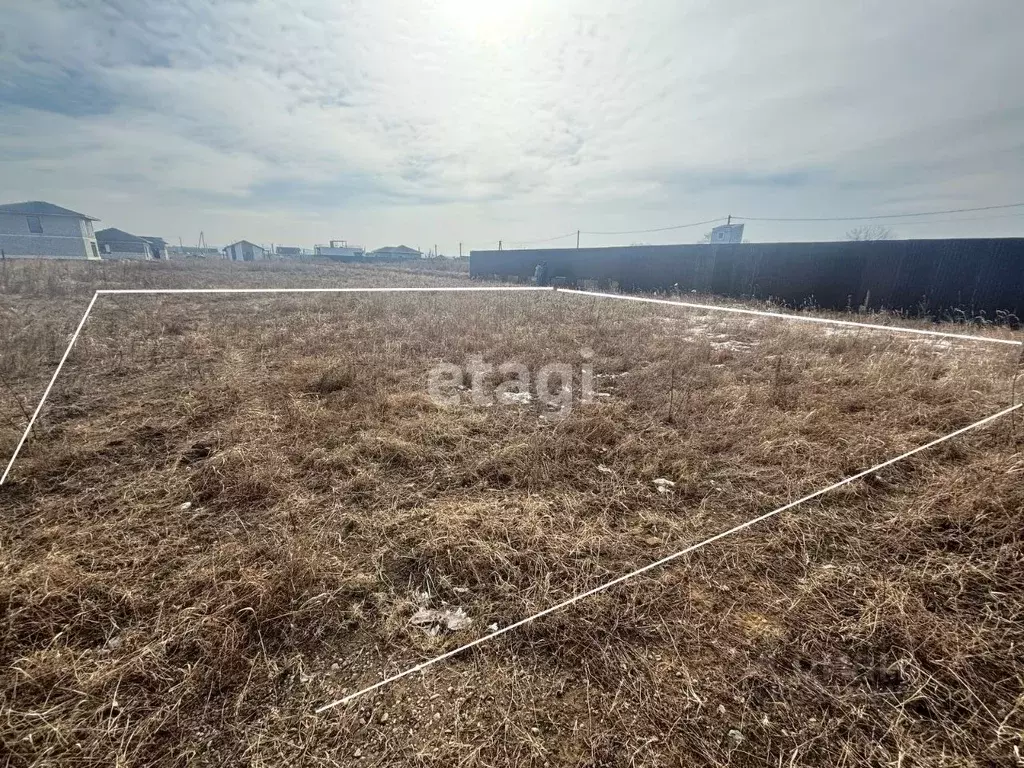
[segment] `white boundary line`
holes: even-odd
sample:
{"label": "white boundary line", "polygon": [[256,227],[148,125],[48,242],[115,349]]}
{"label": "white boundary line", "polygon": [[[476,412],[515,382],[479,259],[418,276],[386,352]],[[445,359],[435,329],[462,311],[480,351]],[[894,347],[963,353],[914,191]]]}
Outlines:
{"label": "white boundary line", "polygon": [[793,314],[675,301],[623,294],[616,294],[539,286],[424,286],[420,287],[373,287],[363,288],[327,287],[305,288],[209,288],[187,289],[102,289],[96,290],[18,444],[0,480],[0,487],[4,484],[50,392],[72,349],[97,298],[101,295],[167,295],[254,294],[381,293],[496,292],[558,291],[578,295],[623,300],[729,313],[869,329],[896,333],[900,332],[961,340],[1024,346],[1024,342],[1018,341],[902,327],[863,323]]}
{"label": "white boundary line", "polygon": [[781,513],[903,460],[913,455],[989,423],[1018,409],[1024,404],[1016,404],[978,421],[837,482],[769,512],[765,513],[653,562],[558,603],[537,613],[405,670],[316,709],[315,713],[319,714],[348,702],[405,677],[413,674],[523,626],[537,619],[572,605],[582,600],[663,565],[714,542],[732,535]]}
{"label": "white boundary line", "polygon": [[551,292],[553,288],[542,286],[429,286],[425,287],[379,287],[357,288],[250,288],[234,289],[230,288],[186,289],[101,289],[96,293],[106,295],[213,294],[272,294],[295,293],[399,293],[460,292],[529,292],[544,291]]}
{"label": "white boundary line", "polygon": [[70,341],[37,406],[31,417],[27,426],[10,459],[0,480],[0,485],[4,484],[20,451],[25,443],[29,433],[36,420],[78,337],[97,299],[99,292],[95,292],[90,301]]}
{"label": "white boundary line", "polygon": [[[920,452],[1016,411],[1024,404],[1016,404],[964,427],[762,515],[758,516],[711,537],[558,603],[542,611],[387,678],[347,696],[316,709],[316,713],[324,712],[491,640],[531,622],[663,565],[714,542],[734,534],[776,515],[882,469]],[[95,291],[14,452],[0,480],[0,485],[4,484],[19,454],[99,295],[260,294],[371,293],[545,291],[553,289],[540,286],[439,286],[431,287],[324,288],[185,289],[102,289]],[[900,327],[896,327],[772,312],[673,301],[652,298],[566,289],[556,289],[566,293],[741,314],[915,334],[1023,346],[1024,342]]]}
{"label": "white boundary line", "polygon": [[4,484],[27,438],[97,299],[101,295],[227,294],[340,293],[477,292],[512,291],[550,291],[551,288],[539,286],[428,286],[424,287],[317,288],[271,288],[233,289],[229,288],[197,289],[100,289],[95,291],[62,357],[6,467],[0,481],[0,487]]}
{"label": "white boundary line", "polygon": [[738,314],[860,328],[892,332],[899,332],[961,340],[1023,346],[1024,342],[1013,340],[927,330],[906,327],[864,323],[795,314],[692,303],[623,294],[617,294],[558,288],[558,292],[571,294],[657,304],[695,309],[708,310]]}

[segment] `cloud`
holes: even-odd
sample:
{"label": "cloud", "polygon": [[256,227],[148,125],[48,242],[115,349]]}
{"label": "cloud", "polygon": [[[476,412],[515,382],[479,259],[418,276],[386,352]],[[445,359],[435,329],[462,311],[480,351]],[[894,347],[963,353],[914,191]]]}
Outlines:
{"label": "cloud", "polygon": [[[36,0],[7,9],[0,43],[0,155],[5,163],[5,196],[46,199],[91,211],[116,227],[174,234],[204,228],[213,239],[237,237],[306,243],[339,236],[374,244],[438,239],[452,253],[458,240],[529,239],[571,229],[639,229],[733,213],[787,216],[848,215],[1024,201],[1024,91],[1018,81],[1024,60],[1016,35],[1024,22],[1024,6],[1015,0],[966,5],[955,0],[843,4],[788,0],[767,4],[647,0],[627,5],[606,0],[492,2],[488,0],[239,2],[127,0],[107,3]],[[836,236],[835,228],[763,225],[748,234],[759,239]],[[988,232],[1016,225],[1010,220],[969,226]]]}

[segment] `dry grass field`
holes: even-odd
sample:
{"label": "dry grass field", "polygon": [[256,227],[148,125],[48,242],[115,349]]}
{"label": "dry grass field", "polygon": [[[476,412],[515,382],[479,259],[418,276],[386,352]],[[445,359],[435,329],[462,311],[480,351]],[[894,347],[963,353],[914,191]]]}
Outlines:
{"label": "dry grass field", "polygon": [[[105,296],[95,308],[0,498],[0,755],[11,765],[577,766],[802,765],[985,766],[1021,764],[1024,751],[1024,423],[1005,418],[353,702],[318,715],[315,708],[357,689],[1001,409],[1013,399],[1020,348],[817,326],[549,293],[253,296]],[[9,456],[93,289],[129,287],[451,285],[466,276],[336,266],[38,265],[13,264],[0,295],[0,445]],[[431,368],[474,361],[570,366],[575,393],[592,365],[597,396],[562,413],[535,396],[474,402],[468,376],[446,406],[427,393]],[[456,629],[417,622],[426,610],[462,611],[471,623]]]}

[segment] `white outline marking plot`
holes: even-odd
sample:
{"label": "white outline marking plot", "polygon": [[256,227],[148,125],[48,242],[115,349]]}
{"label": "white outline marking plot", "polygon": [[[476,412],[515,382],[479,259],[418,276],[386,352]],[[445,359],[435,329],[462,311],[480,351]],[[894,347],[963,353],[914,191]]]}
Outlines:
{"label": "white outline marking plot", "polygon": [[[607,299],[631,301],[719,312],[866,329],[891,333],[906,333],[971,342],[1024,346],[1021,341],[815,317],[802,315],[709,305],[637,296],[535,286],[483,286],[449,287],[320,288],[186,289],[153,289],[97,290],[93,295],[16,448],[0,480],[0,485],[4,484],[99,296],[105,295],[199,295],[373,293],[513,292],[550,291]],[[491,633],[383,679],[354,693],[315,709],[316,713],[327,711],[498,637],[531,622],[677,559],[786,511],[901,461],[913,455],[990,423],[1020,409],[1024,404],[1018,403],[892,458],[766,513],[760,515],[628,573],[610,580]]]}

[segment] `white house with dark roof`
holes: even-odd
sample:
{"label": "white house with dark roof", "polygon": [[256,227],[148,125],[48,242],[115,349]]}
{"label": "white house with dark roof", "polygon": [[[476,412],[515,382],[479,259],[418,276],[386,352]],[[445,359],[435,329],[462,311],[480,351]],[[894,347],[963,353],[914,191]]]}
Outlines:
{"label": "white house with dark roof", "polygon": [[245,240],[242,240],[227,246],[222,249],[225,258],[230,260],[251,261],[267,259],[271,258],[270,251],[260,246]]}
{"label": "white house with dark roof", "polygon": [[133,260],[149,260],[155,258],[152,245],[148,238],[137,236],[116,228],[108,228],[96,232],[96,238],[102,259]]}
{"label": "white house with dark roof", "polygon": [[98,219],[50,203],[39,201],[24,202],[0,205],[0,249],[5,257],[22,258],[98,259],[100,255],[92,224]]}

